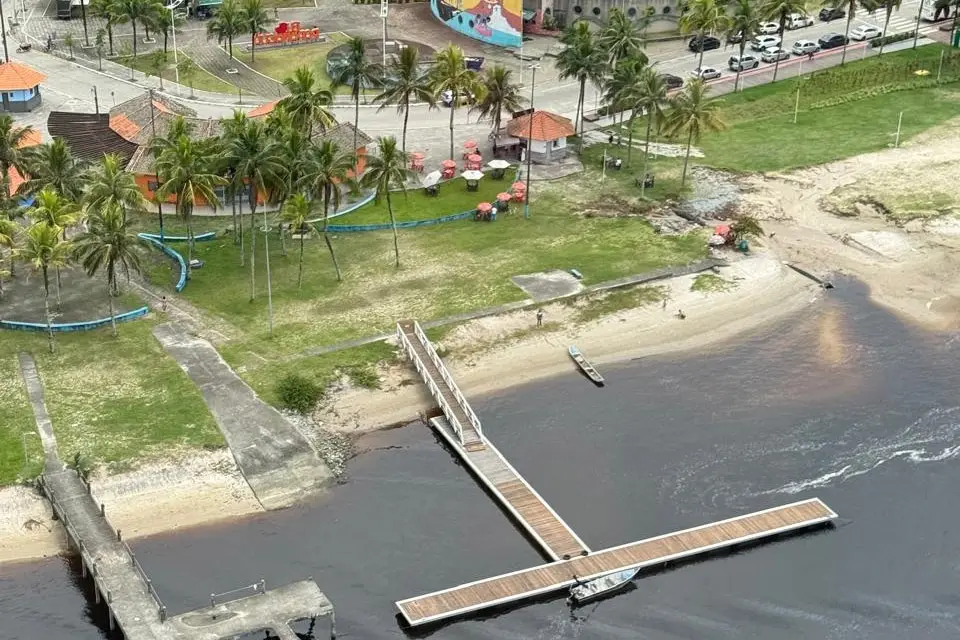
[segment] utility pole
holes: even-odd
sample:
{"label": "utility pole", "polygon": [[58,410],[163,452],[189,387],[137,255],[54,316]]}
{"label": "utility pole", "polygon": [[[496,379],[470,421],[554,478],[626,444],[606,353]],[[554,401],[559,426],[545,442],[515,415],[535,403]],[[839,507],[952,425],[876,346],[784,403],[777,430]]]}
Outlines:
{"label": "utility pole", "polygon": [[533,123],[535,112],[534,102],[535,82],[536,71],[540,66],[537,64],[531,64],[530,67],[532,73],[531,82],[531,97],[530,102],[531,108],[527,146],[527,168],[525,198],[524,217],[529,218],[530,183],[531,183],[530,177],[532,158],[532,147]]}
{"label": "utility pole", "polygon": [[388,0],[381,0],[380,11],[380,15],[382,22],[382,64],[385,69],[387,64],[386,44],[388,5]]}
{"label": "utility pole", "polygon": [[9,56],[6,33],[6,26],[7,24],[3,12],[2,1],[0,1],[0,32],[2,32],[2,39],[4,55],[4,59],[7,64],[10,60]]}
{"label": "utility pole", "polygon": [[[157,188],[153,193],[157,203],[160,232],[160,238],[161,246],[164,242],[164,228],[162,206],[161,198],[157,197],[156,192],[160,187],[160,178],[159,173],[156,169],[156,162],[157,158],[154,155],[154,166]],[[155,119],[154,112],[154,101],[153,90],[152,87],[149,91],[150,110],[152,137],[156,137]],[[190,272],[188,267],[187,273]]]}
{"label": "utility pole", "polygon": [[97,88],[95,84],[92,88],[92,90],[95,106],[95,112],[98,116],[99,114],[99,106]]}

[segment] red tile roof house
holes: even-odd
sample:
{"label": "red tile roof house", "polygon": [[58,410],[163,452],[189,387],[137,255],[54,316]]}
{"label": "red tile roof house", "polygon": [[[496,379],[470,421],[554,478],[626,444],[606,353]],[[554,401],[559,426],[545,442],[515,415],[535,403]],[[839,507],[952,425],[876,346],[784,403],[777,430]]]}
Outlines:
{"label": "red tile roof house", "polygon": [[567,136],[574,135],[575,131],[571,120],[562,116],[546,111],[536,111],[532,113],[527,113],[514,118],[507,123],[506,130],[509,136],[525,141],[530,152],[532,163],[545,164],[561,160],[567,155],[567,147],[566,140]]}
{"label": "red tile roof house", "polygon": [[42,102],[39,84],[47,79],[45,75],[17,62],[0,63],[0,100],[2,100],[2,110],[9,112],[28,112],[39,106]]}

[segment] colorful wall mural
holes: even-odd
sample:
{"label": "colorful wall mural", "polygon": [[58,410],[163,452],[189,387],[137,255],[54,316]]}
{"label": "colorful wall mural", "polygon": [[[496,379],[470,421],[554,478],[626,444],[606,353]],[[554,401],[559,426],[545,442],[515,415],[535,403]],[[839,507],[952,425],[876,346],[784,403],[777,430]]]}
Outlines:
{"label": "colorful wall mural", "polygon": [[505,47],[520,47],[522,26],[522,0],[430,0],[434,15],[452,29],[470,37],[489,43]]}

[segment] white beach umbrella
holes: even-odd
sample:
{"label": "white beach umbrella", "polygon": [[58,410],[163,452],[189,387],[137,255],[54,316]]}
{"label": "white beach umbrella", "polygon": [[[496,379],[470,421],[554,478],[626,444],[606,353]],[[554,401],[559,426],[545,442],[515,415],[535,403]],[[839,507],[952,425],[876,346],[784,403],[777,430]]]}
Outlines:
{"label": "white beach umbrella", "polygon": [[461,174],[463,178],[469,181],[478,181],[484,177],[483,171],[473,170],[467,170]]}
{"label": "white beach umbrella", "polygon": [[494,159],[487,163],[487,166],[493,169],[504,169],[508,168],[511,164],[507,161],[502,159]]}
{"label": "white beach umbrella", "polygon": [[440,171],[434,171],[425,175],[422,179],[422,186],[428,188],[437,185],[441,181],[442,175]]}

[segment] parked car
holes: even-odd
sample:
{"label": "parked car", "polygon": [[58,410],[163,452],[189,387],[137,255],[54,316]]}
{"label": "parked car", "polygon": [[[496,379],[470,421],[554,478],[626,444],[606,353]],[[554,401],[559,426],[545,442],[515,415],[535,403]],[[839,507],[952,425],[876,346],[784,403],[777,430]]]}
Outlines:
{"label": "parked car", "polygon": [[707,80],[718,78],[721,76],[721,72],[717,69],[712,67],[705,67],[701,68],[695,69],[691,72],[691,77]]}
{"label": "parked car", "polygon": [[883,35],[882,29],[873,25],[860,25],[851,31],[849,36],[851,40],[862,41],[879,37]]}
{"label": "parked car", "polygon": [[759,59],[755,56],[751,54],[744,54],[742,57],[738,55],[733,55],[728,60],[728,66],[731,71],[743,71],[755,68],[759,65]]}
{"label": "parked car", "polygon": [[726,38],[727,44],[738,44],[742,41],[743,37],[742,30],[732,34],[728,34]]}
{"label": "parked car", "polygon": [[838,47],[841,47],[847,44],[848,40],[843,34],[835,33],[829,33],[819,38],[818,43],[821,50],[825,50]]}
{"label": "parked car", "polygon": [[821,21],[827,22],[845,17],[846,13],[844,9],[840,7],[826,7],[821,9],[818,16]]}
{"label": "parked car", "polygon": [[774,35],[761,35],[754,38],[751,42],[751,48],[756,51],[762,51],[768,48],[779,46],[781,43],[781,37]]}
{"label": "parked car", "polygon": [[769,35],[778,33],[780,26],[778,22],[764,22],[759,25],[757,29],[757,34],[764,34]]}
{"label": "parked car", "polygon": [[791,30],[799,29],[813,25],[815,21],[811,16],[804,14],[799,14],[795,13],[790,15],[786,23],[787,28]]}
{"label": "parked car", "polygon": [[772,47],[763,51],[760,58],[765,62],[772,63],[778,60],[784,60],[790,58],[790,52],[779,47]]}
{"label": "parked car", "polygon": [[721,42],[717,37],[706,35],[702,37],[696,35],[689,41],[688,45],[689,51],[696,52],[707,51],[720,48],[721,46]]}
{"label": "parked car", "polygon": [[675,89],[681,87],[684,83],[683,79],[675,75],[669,74],[659,74],[659,76],[663,81],[668,89]]}
{"label": "parked car", "polygon": [[794,55],[803,56],[808,55],[811,53],[815,53],[821,49],[817,43],[810,40],[797,40],[792,47],[792,52]]}

